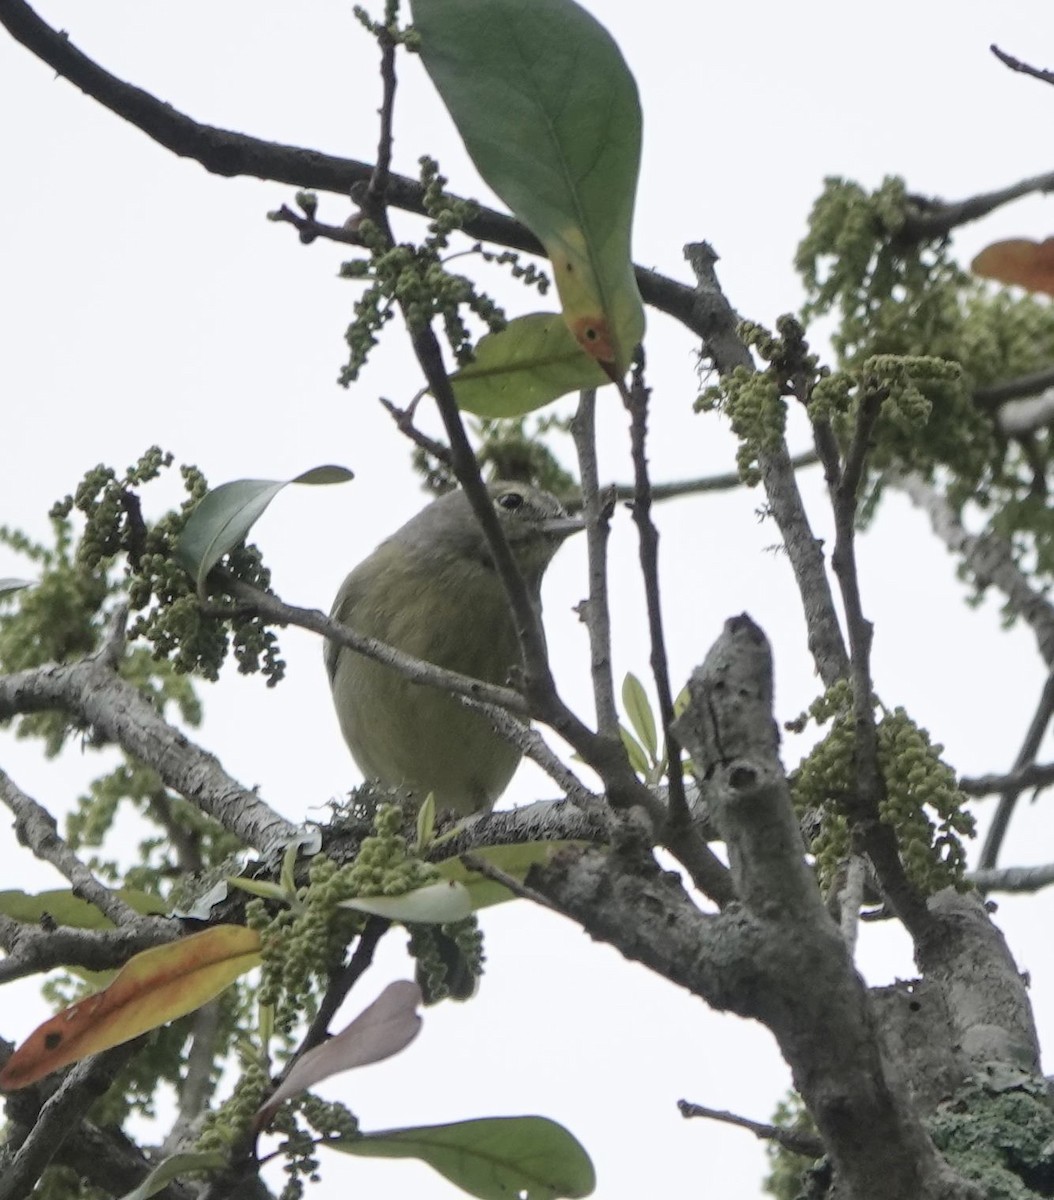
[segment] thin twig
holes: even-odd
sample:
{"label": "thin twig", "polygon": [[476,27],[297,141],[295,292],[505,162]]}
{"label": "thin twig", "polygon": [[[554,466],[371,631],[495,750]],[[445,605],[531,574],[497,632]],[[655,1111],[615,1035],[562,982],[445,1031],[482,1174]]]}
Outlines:
{"label": "thin twig", "polygon": [[916,474],[896,475],[891,473],[886,476],[886,483],[905,492],[915,505],[927,514],[934,532],[959,559],[963,570],[981,592],[991,586],[998,588],[1006,598],[1006,610],[1010,616],[1020,616],[1032,628],[1041,656],[1048,667],[1054,666],[1054,605],[1032,582],[1015,561],[1013,550],[1008,540],[989,530],[980,536],[969,533],[943,493]]}
{"label": "thin twig", "polygon": [[1054,71],[1037,68],[1023,62],[1003,51],[993,43],[989,48],[997,58],[1013,71],[1022,73],[1049,84],[1054,84]]}
{"label": "thin twig", "polygon": [[582,390],[571,428],[578,461],[583,500],[583,514],[586,526],[589,585],[588,599],[580,613],[584,618],[590,641],[591,671],[598,731],[613,737],[618,736],[618,721],[612,672],[610,616],[607,581],[607,551],[612,501],[609,494],[600,495],[597,458],[595,420],[596,388]]}
{"label": "thin twig", "polygon": [[452,467],[450,452],[445,444],[428,436],[415,425],[414,418],[419,401],[423,393],[419,393],[406,409],[401,409],[385,397],[379,397],[380,403],[388,411],[400,432],[426,453],[448,467]]}
{"label": "thin twig", "polygon": [[[693,479],[651,484],[652,499],[654,503],[693,495],[734,490],[744,486],[743,477],[737,470]],[[817,453],[814,449],[791,456],[790,463],[793,470],[814,465],[819,461]],[[633,501],[634,484],[615,484],[614,489],[616,499],[622,501]]]}
{"label": "thin twig", "polygon": [[[1021,747],[1015,759],[1013,771],[1017,772],[1032,764],[1054,713],[1054,671],[1050,671],[1044,683],[1040,698]],[[983,846],[979,862],[979,869],[986,870],[994,868],[1022,789],[1013,786],[1002,794]]]}
{"label": "thin twig", "polygon": [[280,625],[291,625],[318,633],[327,639],[390,667],[409,680],[524,716],[529,715],[524,697],[512,689],[486,683],[413,657],[379,640],[365,635],[315,609],[307,609],[285,603],[279,597],[217,570],[210,578],[219,580],[223,588],[255,612]]}
{"label": "thin twig", "polygon": [[821,1139],[812,1134],[754,1121],[727,1111],[712,1109],[683,1099],[676,1102],[683,1118],[704,1118],[746,1129],[762,1140],[775,1142],[787,1150],[813,1160],[823,1156],[826,1150]]}
{"label": "thin twig", "polygon": [[968,795],[980,797],[1013,790],[1041,789],[1054,784],[1054,762],[1045,764],[1031,764],[1008,774],[992,774],[974,777],[965,777],[959,780],[959,788]]}
{"label": "thin twig", "polygon": [[9,1158],[0,1177],[0,1200],[24,1200],[65,1141],[76,1129],[87,1110],[113,1083],[119,1071],[142,1045],[143,1038],[138,1038],[80,1062],[71,1069],[50,1099],[44,1104],[34,1125],[17,1151]]}
{"label": "thin twig", "polygon": [[58,869],[71,884],[74,894],[91,904],[118,926],[129,928],[145,928],[154,922],[135,911],[116,893],[105,887],[79,859],[58,832],[57,823],[49,811],[22,791],[7,774],[0,770],[0,799],[15,815],[15,831],[19,841],[33,851],[37,858],[50,863]]}
{"label": "thin twig", "polygon": [[650,663],[656,688],[661,724],[666,739],[669,789],[669,821],[674,828],[683,831],[690,826],[690,816],[685,795],[680,745],[673,733],[673,700],[662,616],[658,574],[658,531],[651,517],[651,493],[647,457],[647,430],[649,391],[644,381],[642,367],[635,371],[630,389],[620,389],[630,417],[631,450],[634,472],[633,518],[638,530],[639,556],[644,585],[650,638]]}
{"label": "thin twig", "polygon": [[460,860],[466,868],[502,885],[515,895],[528,900],[561,915],[565,915],[557,905],[541,893],[529,887],[519,879],[475,854],[467,853],[460,856]]}
{"label": "thin twig", "polygon": [[331,976],[326,992],[320,1002],[318,1011],[298,1048],[296,1056],[287,1063],[279,1082],[287,1076],[297,1058],[324,1040],[333,1018],[354,986],[372,963],[378,944],[391,925],[391,921],[385,918],[369,916],[349,961]]}
{"label": "thin twig", "polygon": [[864,615],[855,555],[855,537],[858,494],[873,427],[886,394],[884,387],[864,387],[851,442],[840,477],[831,491],[836,533],[832,564],[842,596],[850,647],[850,677],[853,689],[855,791],[852,797],[850,818],[857,849],[867,854],[892,907],[914,938],[922,935],[929,923],[925,899],[907,877],[893,830],[879,819],[880,805],[886,790],[878,760],[878,743],[870,659],[874,627]]}
{"label": "thin twig", "polygon": [[504,710],[493,706],[483,706],[468,702],[473,707],[481,710],[500,734],[540,767],[557,785],[565,797],[579,807],[587,807],[602,803],[602,798],[589,790],[582,782],[551,749],[538,731],[523,723]]}
{"label": "thin twig", "polygon": [[967,873],[966,879],[982,892],[1032,893],[1054,884],[1054,862],[1041,865],[1005,868],[981,869]]}

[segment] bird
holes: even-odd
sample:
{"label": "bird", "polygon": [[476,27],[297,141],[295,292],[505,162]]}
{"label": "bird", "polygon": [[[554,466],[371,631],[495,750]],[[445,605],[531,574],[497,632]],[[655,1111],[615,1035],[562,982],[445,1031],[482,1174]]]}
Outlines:
{"label": "bird", "polygon": [[[507,685],[523,660],[509,601],[485,536],[464,492],[456,489],[433,501],[383,542],[344,579],[330,615],[353,629],[433,664],[492,684]],[[507,786],[521,758],[521,750],[497,733],[487,717],[438,688],[412,683],[394,669],[329,640],[323,651],[339,725],[353,757],[367,780],[412,795],[419,803],[432,793],[437,810],[451,810],[460,816],[489,811]],[[530,597],[540,617],[542,577],[565,538],[584,527],[551,493],[517,482],[489,483],[488,492]]]}

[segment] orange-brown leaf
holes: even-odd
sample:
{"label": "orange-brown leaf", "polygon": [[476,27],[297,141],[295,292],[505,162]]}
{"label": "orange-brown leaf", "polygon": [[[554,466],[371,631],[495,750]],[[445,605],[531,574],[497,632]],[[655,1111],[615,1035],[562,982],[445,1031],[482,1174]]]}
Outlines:
{"label": "orange-brown leaf", "polygon": [[1011,239],[991,244],[979,253],[971,264],[972,272],[984,278],[988,278],[1004,284],[1021,286],[1031,292],[1039,292],[1054,296],[1054,238],[1048,238],[1041,243],[1026,239]]}
{"label": "orange-brown leaf", "polygon": [[74,1004],[37,1028],[15,1053],[0,1073],[0,1090],[10,1091],[27,1086],[61,1067],[124,1042],[197,1009],[220,993],[236,978],[259,963],[260,934],[239,925],[219,925],[180,940],[142,952],[130,959],[107,988]]}

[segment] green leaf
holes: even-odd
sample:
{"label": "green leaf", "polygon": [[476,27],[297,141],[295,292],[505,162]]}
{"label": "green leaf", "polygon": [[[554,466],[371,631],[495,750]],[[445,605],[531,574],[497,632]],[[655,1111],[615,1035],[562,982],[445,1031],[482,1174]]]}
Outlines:
{"label": "green leaf", "polygon": [[321,1143],[346,1153],[368,1157],[419,1158],[468,1194],[484,1200],[506,1200],[523,1195],[528,1200],[552,1200],[585,1197],[594,1192],[596,1180],[593,1165],[581,1144],[562,1125],[538,1116],[475,1119],[451,1124],[404,1129],[367,1134],[355,1139],[328,1140]]}
{"label": "green leaf", "polygon": [[566,322],[578,343],[613,375],[623,375],[644,332],[644,316],[630,254],[630,237],[640,157],[641,119],[637,87],[616,43],[595,18],[571,0],[412,0],[413,23],[421,39],[420,55],[482,177],[542,242],[552,264]]}
{"label": "green leaf", "polygon": [[654,718],[647,695],[639,679],[631,673],[627,673],[624,679],[622,689],[622,700],[633,729],[652,762],[656,762],[658,751],[657,732]]}
{"label": "green leaf", "polygon": [[441,924],[462,920],[470,915],[473,909],[468,889],[458,882],[441,880],[400,895],[390,896],[365,896],[338,902],[338,906],[368,913],[405,923]]}
{"label": "green leaf", "polygon": [[149,1200],[163,1190],[168,1183],[182,1179],[187,1172],[218,1171],[227,1165],[226,1157],[219,1151],[191,1151],[173,1154],[154,1168],[138,1187],[124,1195],[120,1200]]}
{"label": "green leaf", "polygon": [[450,376],[455,396],[461,409],[486,417],[514,417],[534,410],[568,393],[610,382],[596,362],[578,345],[561,314],[535,313],[512,320],[501,332],[485,335],[475,348],[475,361]]}
{"label": "green leaf", "polygon": [[650,766],[646,753],[641,745],[625,727],[620,724],[619,729],[620,736],[627,753],[632,768],[637,774],[647,777]]}
{"label": "green leaf", "polygon": [[291,483],[314,485],[344,482],[353,478],[353,473],[345,467],[329,465],[311,469],[287,481],[255,480],[240,480],[220,485],[206,494],[190,514],[176,549],[176,556],[194,578],[197,591],[202,594],[207,575],[220,559],[241,542],[278,493]]}
{"label": "green leaf", "polygon": [[266,880],[257,880],[244,877],[227,877],[226,881],[229,885],[256,897],[269,900],[289,902],[291,895],[295,898],[295,888],[292,894],[282,886]]}
{"label": "green leaf", "polygon": [[[581,840],[565,839],[505,845],[485,846],[473,850],[471,854],[523,882],[531,866],[548,862],[561,850],[591,844]],[[436,863],[441,878],[462,883],[470,894],[473,911],[517,898],[508,888],[467,867],[458,856]]]}
{"label": "green leaf", "polygon": [[[0,913],[18,921],[37,924],[47,916],[57,924],[80,929],[112,929],[114,923],[94,905],[75,895],[71,889],[55,889],[33,894],[13,889],[0,892]],[[164,900],[154,894],[134,889],[119,889],[114,894],[140,915],[162,915],[168,911],[168,906]]]}
{"label": "green leaf", "polygon": [[415,855],[421,855],[432,843],[435,833],[436,807],[434,792],[429,792],[418,811],[416,823],[416,845],[414,851]]}

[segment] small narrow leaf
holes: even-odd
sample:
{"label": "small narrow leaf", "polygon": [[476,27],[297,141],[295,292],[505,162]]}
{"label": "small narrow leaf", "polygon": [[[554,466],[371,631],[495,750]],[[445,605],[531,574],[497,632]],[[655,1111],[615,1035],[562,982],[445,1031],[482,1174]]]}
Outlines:
{"label": "small narrow leaf", "polygon": [[291,483],[315,485],[344,482],[353,478],[353,473],[344,467],[327,465],[311,469],[292,479],[284,481],[260,480],[240,480],[221,485],[206,494],[192,512],[182,532],[176,551],[177,558],[193,577],[199,593],[203,592],[205,579],[220,559],[241,542],[278,493]]}
{"label": "small narrow leaf", "polygon": [[245,877],[227,877],[227,883],[231,886],[259,898],[276,901],[289,901],[290,895],[282,886],[266,880],[256,880]]}
{"label": "small narrow leaf", "polygon": [[188,1173],[218,1171],[227,1165],[226,1157],[219,1151],[188,1151],[174,1154],[165,1159],[153,1169],[138,1187],[124,1195],[120,1200],[149,1200],[163,1190],[169,1183],[183,1179]]}
{"label": "small narrow leaf", "polygon": [[527,1200],[572,1200],[592,1194],[596,1184],[594,1168],[584,1148],[564,1127],[541,1116],[487,1118],[442,1125],[394,1130],[364,1135],[355,1139],[326,1140],[323,1144],[342,1152],[367,1157],[418,1158],[470,1195],[483,1200],[507,1200],[511,1197],[523,1197]]}
{"label": "small narrow leaf", "polygon": [[536,313],[511,320],[503,331],[484,336],[475,348],[475,360],[452,375],[451,382],[457,402],[462,409],[486,417],[513,417],[535,410],[566,394],[609,382],[608,377],[595,361],[578,345],[561,314]]}
{"label": "small narrow leaf", "polygon": [[622,689],[622,700],[632,727],[652,762],[656,760],[658,749],[656,725],[647,695],[639,679],[631,673],[627,673],[624,679]]}
{"label": "small narrow leaf", "polygon": [[432,843],[435,833],[436,807],[434,792],[429,792],[418,811],[416,823],[416,841],[415,854],[420,856]]}
{"label": "small narrow leaf", "polygon": [[625,748],[632,768],[638,775],[647,776],[650,766],[647,756],[643,748],[628,730],[620,724],[619,729],[620,737]]}
{"label": "small narrow leaf", "polygon": [[220,925],[180,940],[142,952],[128,961],[109,987],[74,1004],[37,1028],[10,1058],[0,1074],[0,1091],[23,1088],[65,1065],[127,1041],[147,1031],[193,1011],[219,994],[236,978],[259,963],[259,933],[241,926]]}
{"label": "small narrow leaf", "polygon": [[551,262],[567,325],[579,344],[615,378],[624,374],[644,331],[644,316],[630,254],[630,236],[640,158],[641,120],[636,84],[616,43],[600,23],[571,0],[412,0],[413,23],[420,38],[420,56],[482,177],[542,242]]}
{"label": "small narrow leaf", "polygon": [[258,1130],[266,1125],[282,1103],[306,1090],[314,1084],[341,1072],[386,1059],[401,1051],[416,1037],[421,1027],[422,1019],[415,1010],[423,1002],[419,985],[410,981],[397,981],[388,985],[376,1000],[364,1010],[340,1033],[302,1055],[293,1065],[286,1079],[256,1115],[253,1127]]}
{"label": "small narrow leaf", "polygon": [[472,903],[468,890],[460,883],[442,880],[396,896],[365,896],[339,902],[338,906],[379,916],[406,923],[442,924],[462,920],[472,913]]}

